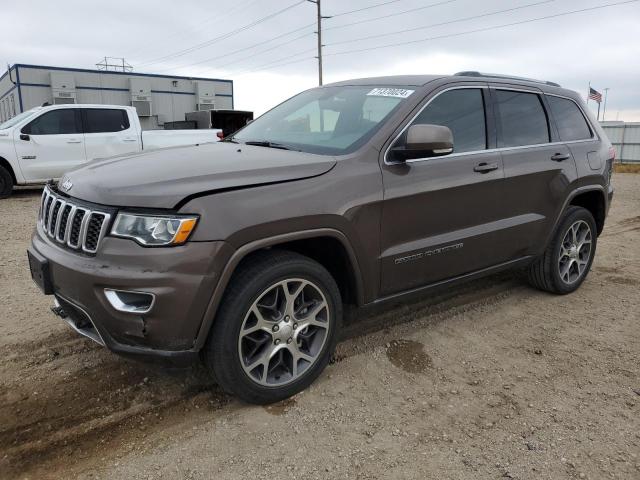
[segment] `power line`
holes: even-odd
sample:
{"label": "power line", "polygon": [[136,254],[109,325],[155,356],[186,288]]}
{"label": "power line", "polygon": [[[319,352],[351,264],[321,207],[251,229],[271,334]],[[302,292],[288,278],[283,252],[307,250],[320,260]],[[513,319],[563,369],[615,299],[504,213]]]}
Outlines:
{"label": "power line", "polygon": [[[275,60],[247,69],[243,69],[231,74],[231,76],[234,76],[260,70],[267,66],[268,66],[297,57],[301,55],[305,55],[316,51],[316,47],[308,49],[283,57],[279,59]],[[306,57],[309,58],[316,58],[314,57]]]}
{"label": "power line", "polygon": [[627,0],[625,1],[597,6],[556,14],[515,22],[499,25],[449,34],[442,35],[409,41],[400,42],[386,45],[349,50],[325,54],[325,56],[334,56],[380,49],[419,43],[438,39],[447,38],[476,33],[534,22],[559,17],[616,6],[627,4],[636,3],[640,0]]}
{"label": "power line", "polygon": [[459,0],[445,0],[442,1],[423,6],[410,9],[385,15],[353,22],[345,24],[327,27],[323,30],[332,30],[375,21],[401,15],[435,7],[442,5],[449,4]]}
{"label": "power line", "polygon": [[462,22],[494,15],[518,10],[553,2],[556,0],[544,0],[537,2],[506,9],[486,13],[444,22],[430,24],[414,28],[398,30],[392,32],[384,33],[351,39],[334,42],[325,45],[327,46],[337,45],[340,44],[351,43],[363,40],[375,39],[377,38],[415,31]]}
{"label": "power line", "polygon": [[217,41],[225,39],[237,34],[275,17],[305,2],[305,0],[300,0],[284,8],[268,15],[236,29],[188,48],[145,62],[140,63],[139,65],[148,65],[158,63],[171,58],[179,57],[192,52],[206,47],[216,42]]}
{"label": "power line", "polygon": [[263,67],[242,72],[233,76],[238,77],[242,76],[259,71],[269,70],[275,68],[288,65],[310,60],[315,60],[315,57],[305,57],[300,59],[289,61],[284,63],[280,63],[270,66]]}
{"label": "power line", "polygon": [[368,10],[382,6],[399,2],[400,1],[406,1],[404,0],[391,0],[377,4],[348,11],[338,13],[330,16],[330,18],[334,18],[345,15],[355,13],[362,11]]}
{"label": "power line", "polygon": [[[248,46],[229,52],[192,63],[188,63],[158,70],[161,72],[174,69],[194,66],[228,57],[238,53],[252,49],[256,47],[262,46],[273,41],[314,26],[316,22],[314,22],[276,36]],[[282,46],[314,33],[312,32],[296,37],[286,42],[278,44],[277,46]],[[222,68],[224,67],[251,57],[252,56],[243,57],[239,60],[227,63],[216,67],[217,68]],[[273,48],[257,52],[251,55],[264,53],[273,49]]]}
{"label": "power line", "polygon": [[[186,30],[183,28],[176,30],[163,37],[164,41],[174,38],[184,38],[198,31],[202,31],[205,24],[213,20],[219,21],[221,18],[225,18],[242,10],[257,2],[259,0],[246,0],[235,5],[231,8],[221,13],[217,13],[200,21],[199,23],[199,27],[194,30],[190,29]],[[134,57],[147,50],[150,45],[157,48],[157,42],[148,43],[129,54],[129,57]]]}

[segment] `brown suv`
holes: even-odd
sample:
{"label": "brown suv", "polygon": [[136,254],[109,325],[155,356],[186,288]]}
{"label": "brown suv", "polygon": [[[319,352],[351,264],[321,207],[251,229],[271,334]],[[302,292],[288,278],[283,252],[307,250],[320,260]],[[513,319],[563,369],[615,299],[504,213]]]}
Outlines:
{"label": "brown suv", "polygon": [[221,386],[250,402],[264,403],[282,399],[307,387],[325,368],[338,339],[344,306],[373,304],[517,266],[528,266],[533,286],[562,295],[577,289],[588,273],[613,192],[610,181],[614,153],[611,145],[577,94],[550,82],[466,72],[451,76],[397,76],[346,81],[308,90],[282,103],[223,142],[101,160],[67,174],[57,185],[49,184],[43,194],[40,215],[29,252],[31,273],[44,292],[55,296],[55,311],[78,331],[120,354],[161,357],[175,361],[202,357]]}

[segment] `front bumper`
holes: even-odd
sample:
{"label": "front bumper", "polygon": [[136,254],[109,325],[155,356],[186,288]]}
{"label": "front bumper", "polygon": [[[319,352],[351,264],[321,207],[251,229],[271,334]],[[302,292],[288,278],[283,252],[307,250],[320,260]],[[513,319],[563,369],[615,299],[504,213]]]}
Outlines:
{"label": "front bumper", "polygon": [[[164,359],[181,364],[192,360],[198,355],[194,345],[200,330],[206,310],[218,280],[220,259],[229,247],[223,242],[191,242],[174,248],[143,248],[131,240],[108,237],[104,238],[95,256],[87,256],[64,248],[52,242],[38,224],[29,249],[31,253],[47,260],[54,295],[61,309],[54,310],[80,333],[91,338],[117,353],[128,356]],[[105,297],[105,288],[147,292],[155,296],[153,308],[145,314],[117,311]]]}

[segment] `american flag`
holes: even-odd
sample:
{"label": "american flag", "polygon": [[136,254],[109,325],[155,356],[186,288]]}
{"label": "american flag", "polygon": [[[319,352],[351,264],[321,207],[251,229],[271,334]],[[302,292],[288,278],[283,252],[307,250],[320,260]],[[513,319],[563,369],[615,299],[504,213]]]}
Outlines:
{"label": "american flag", "polygon": [[602,94],[596,90],[590,87],[589,88],[589,93],[588,98],[594,100],[599,103],[602,101]]}

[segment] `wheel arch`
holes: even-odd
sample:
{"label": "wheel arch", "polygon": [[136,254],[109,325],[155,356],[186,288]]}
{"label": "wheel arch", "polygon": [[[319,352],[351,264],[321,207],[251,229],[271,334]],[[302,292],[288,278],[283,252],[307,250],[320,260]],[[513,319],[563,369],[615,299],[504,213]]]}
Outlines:
{"label": "wheel arch", "polygon": [[[202,348],[215,321],[216,314],[227,287],[234,273],[243,261],[248,261],[253,253],[270,249],[282,249],[296,252],[314,259],[324,266],[334,278],[338,284],[344,303],[350,303],[361,306],[364,302],[364,287],[360,267],[354,250],[346,236],[338,230],[327,228],[322,228],[284,234],[254,241],[244,245],[236,250],[225,264],[205,312],[201,326],[196,337],[194,347],[198,350]],[[319,248],[328,242],[329,248]]]}
{"label": "wheel arch", "polygon": [[567,206],[578,206],[587,209],[593,216],[596,223],[597,231],[598,236],[603,231],[606,214],[606,202],[604,190],[596,188],[575,193],[571,198]]}
{"label": "wheel arch", "polygon": [[9,161],[4,158],[4,157],[0,156],[0,166],[1,166],[8,170],[11,175],[13,182],[14,186],[17,185],[17,177],[15,172]]}

